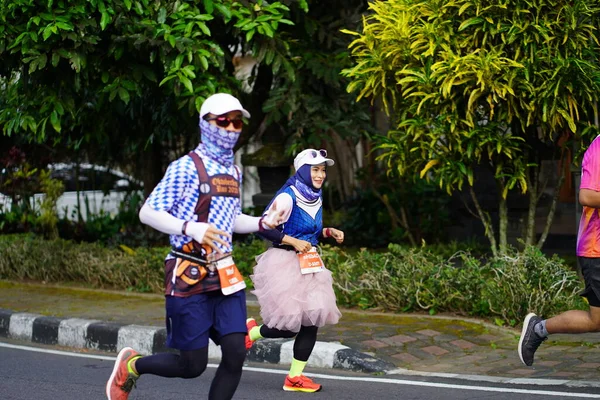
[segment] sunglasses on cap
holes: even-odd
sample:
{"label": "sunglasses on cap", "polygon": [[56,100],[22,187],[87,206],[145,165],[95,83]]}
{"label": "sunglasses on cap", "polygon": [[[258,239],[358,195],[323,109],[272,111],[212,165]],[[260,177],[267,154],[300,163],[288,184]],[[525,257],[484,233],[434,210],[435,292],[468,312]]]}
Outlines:
{"label": "sunglasses on cap", "polygon": [[325,149],[324,149],[317,150],[313,150],[308,154],[310,154],[312,158],[317,158],[319,154],[320,155],[324,158],[328,157],[327,156],[327,152]]}
{"label": "sunglasses on cap", "polygon": [[206,121],[215,121],[216,125],[222,128],[227,128],[231,123],[235,129],[241,129],[244,123],[243,119],[239,118],[236,118],[232,119],[228,117],[224,116],[219,116],[211,118],[206,118]]}

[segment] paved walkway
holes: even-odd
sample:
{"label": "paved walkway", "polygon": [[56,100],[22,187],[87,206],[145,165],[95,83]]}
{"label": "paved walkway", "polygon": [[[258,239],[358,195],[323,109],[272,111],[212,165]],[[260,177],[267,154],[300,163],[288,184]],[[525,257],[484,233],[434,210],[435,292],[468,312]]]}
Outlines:
{"label": "paved walkway", "polygon": [[[326,342],[337,342],[391,363],[400,368],[415,372],[484,375],[494,377],[523,378],[544,378],[560,380],[598,381],[600,377],[600,352],[597,348],[600,341],[600,334],[570,335],[553,335],[537,352],[534,367],[526,367],[521,364],[516,351],[520,330],[499,327],[476,320],[449,316],[401,315],[342,309],[343,317],[338,325],[322,328],[318,340]],[[164,323],[163,296],[92,290],[0,281],[0,308],[63,318],[75,318],[96,319],[108,322],[157,326],[162,327]],[[249,296],[248,314],[259,317],[257,302]]]}

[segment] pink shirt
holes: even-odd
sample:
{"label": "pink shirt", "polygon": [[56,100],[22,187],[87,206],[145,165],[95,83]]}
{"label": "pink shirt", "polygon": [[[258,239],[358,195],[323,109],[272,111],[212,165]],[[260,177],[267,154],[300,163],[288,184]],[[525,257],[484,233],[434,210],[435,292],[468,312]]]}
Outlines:
{"label": "pink shirt", "polygon": [[[579,226],[576,252],[577,256],[595,258],[600,258],[600,209],[584,206]],[[600,192],[600,135],[590,145],[583,157],[580,189],[588,189]]]}

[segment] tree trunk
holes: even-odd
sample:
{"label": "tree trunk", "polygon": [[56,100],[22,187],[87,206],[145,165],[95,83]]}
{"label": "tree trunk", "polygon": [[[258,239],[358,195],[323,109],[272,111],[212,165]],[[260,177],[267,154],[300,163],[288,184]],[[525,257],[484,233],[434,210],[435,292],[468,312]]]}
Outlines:
{"label": "tree trunk", "polygon": [[529,202],[526,226],[525,241],[525,245],[529,246],[533,245],[535,238],[535,220],[538,201],[539,197],[538,195],[539,181],[539,177],[538,168],[537,166],[530,169],[533,175],[533,180],[528,172],[526,175],[526,180],[528,188],[529,198]]}
{"label": "tree trunk", "polygon": [[499,203],[499,250],[500,254],[505,254],[508,246],[507,235],[508,237],[508,212],[507,203],[506,199],[502,196],[500,196]]}
{"label": "tree trunk", "polygon": [[549,233],[550,228],[552,224],[558,201],[560,189],[565,179],[565,168],[561,168],[561,174],[558,182],[555,188],[550,210],[546,220],[545,226],[541,236],[536,246],[540,249],[542,248]]}
{"label": "tree trunk", "polygon": [[417,243],[411,231],[407,216],[404,207],[401,207],[400,210],[401,216],[398,216],[397,212],[392,206],[389,201],[388,195],[382,195],[378,190],[373,187],[372,189],[374,193],[386,207],[392,225],[392,229],[396,229],[400,226],[407,232],[407,236],[411,245],[416,247]]}
{"label": "tree trunk", "polygon": [[477,214],[482,222],[485,229],[485,233],[488,238],[490,242],[492,252],[495,257],[498,255],[498,248],[495,236],[495,231],[491,220],[488,214],[483,211],[480,205],[472,186],[469,186],[469,192],[476,208]]}

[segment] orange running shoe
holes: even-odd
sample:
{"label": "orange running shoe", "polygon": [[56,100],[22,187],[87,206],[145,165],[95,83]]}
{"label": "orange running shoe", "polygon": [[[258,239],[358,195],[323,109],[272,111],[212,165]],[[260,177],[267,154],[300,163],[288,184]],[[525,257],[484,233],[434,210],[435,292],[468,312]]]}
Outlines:
{"label": "orange running shoe", "polygon": [[288,375],[285,380],[283,390],[288,391],[306,392],[311,393],[321,391],[322,385],[314,383],[311,379],[303,375],[292,377]]}
{"label": "orange running shoe", "polygon": [[133,358],[139,357],[139,353],[129,347],[125,347],[119,352],[111,375],[106,385],[106,393],[108,400],[127,400],[130,392],[135,385],[135,381],[140,377],[129,371],[128,366],[128,362]]}
{"label": "orange running shoe", "polygon": [[246,350],[249,350],[252,346],[254,342],[255,341],[251,340],[249,334],[250,334],[250,330],[258,325],[255,320],[254,318],[249,318],[246,320],[247,332],[247,333],[245,337],[245,344]]}

